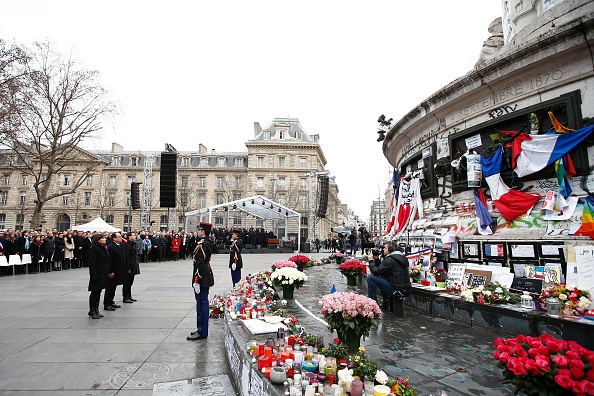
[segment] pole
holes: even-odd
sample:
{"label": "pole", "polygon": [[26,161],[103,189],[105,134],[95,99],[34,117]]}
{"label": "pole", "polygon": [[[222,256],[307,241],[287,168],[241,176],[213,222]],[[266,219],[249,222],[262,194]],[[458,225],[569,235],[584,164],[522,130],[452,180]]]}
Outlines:
{"label": "pole", "polygon": [[132,232],[132,199],[130,196],[129,209],[129,213],[128,224],[129,232]]}

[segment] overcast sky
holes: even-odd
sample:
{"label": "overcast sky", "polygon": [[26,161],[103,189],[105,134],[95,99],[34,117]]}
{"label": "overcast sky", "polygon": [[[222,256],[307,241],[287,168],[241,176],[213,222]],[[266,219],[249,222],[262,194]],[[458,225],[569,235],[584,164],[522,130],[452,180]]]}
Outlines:
{"label": "overcast sky", "polygon": [[253,123],[257,121],[265,128],[275,117],[297,117],[308,134],[318,134],[327,164],[339,187],[339,198],[364,219],[368,218],[372,201],[389,185],[391,168],[377,141],[377,118],[382,113],[397,120],[441,87],[470,71],[477,60],[490,22],[501,15],[501,0],[350,1],[318,0],[145,1],[119,0],[86,1],[76,0],[0,0],[0,36],[9,43],[29,45],[34,41],[51,40],[62,52],[69,52],[87,68],[101,72],[101,82],[123,111],[115,123],[106,125],[102,139],[84,144],[90,149],[109,150],[112,142],[118,142],[127,150],[163,151],[165,143],[170,143],[180,151],[197,150],[199,143],[218,151],[247,151],[244,142],[253,137]]}

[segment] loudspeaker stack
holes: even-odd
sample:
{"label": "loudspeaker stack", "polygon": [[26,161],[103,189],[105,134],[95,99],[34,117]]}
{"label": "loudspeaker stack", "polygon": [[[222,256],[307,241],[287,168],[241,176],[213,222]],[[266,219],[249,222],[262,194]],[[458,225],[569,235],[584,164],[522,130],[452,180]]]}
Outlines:
{"label": "loudspeaker stack", "polygon": [[325,218],[328,204],[329,181],[329,177],[325,176],[319,176],[319,184],[320,188],[319,189],[320,193],[319,198],[319,204],[317,212],[317,217],[321,218]]}
{"label": "loudspeaker stack", "polygon": [[137,210],[135,209],[140,209],[141,205],[140,204],[140,184],[142,183],[136,182],[132,182],[131,185],[131,205],[132,209]]}
{"label": "loudspeaker stack", "polygon": [[176,207],[176,198],[177,166],[177,153],[165,152],[161,152],[160,182],[160,207],[172,208]]}

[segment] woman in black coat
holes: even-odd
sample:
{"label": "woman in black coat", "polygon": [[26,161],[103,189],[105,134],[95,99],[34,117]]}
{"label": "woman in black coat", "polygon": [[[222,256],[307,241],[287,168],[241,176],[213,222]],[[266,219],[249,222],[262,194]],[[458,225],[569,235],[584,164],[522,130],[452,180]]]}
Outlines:
{"label": "woman in black coat", "polygon": [[36,235],[30,244],[29,251],[31,258],[32,263],[30,264],[30,268],[29,272],[31,273],[38,274],[39,272],[40,246],[42,244],[40,235]]}
{"label": "woman in black coat", "polygon": [[91,293],[89,299],[89,304],[90,310],[88,316],[96,320],[104,316],[99,313],[99,307],[101,292],[108,284],[109,280],[108,274],[109,262],[109,255],[105,245],[106,243],[106,238],[100,234],[95,234],[92,238],[92,246],[90,250],[88,261],[89,273],[90,277],[88,289]]}
{"label": "woman in black coat", "polygon": [[57,237],[55,239],[55,249],[54,254],[52,258],[54,269],[54,271],[62,271],[62,264],[64,260],[65,252],[65,242],[64,237],[62,233],[58,233]]}

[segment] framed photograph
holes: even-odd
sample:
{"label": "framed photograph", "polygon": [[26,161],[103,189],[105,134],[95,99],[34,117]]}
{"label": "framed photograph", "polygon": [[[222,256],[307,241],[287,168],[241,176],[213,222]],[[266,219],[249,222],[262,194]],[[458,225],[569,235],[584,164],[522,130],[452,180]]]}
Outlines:
{"label": "framed photograph", "polygon": [[540,244],[539,243],[538,248],[540,257],[545,258],[553,258],[560,259],[564,257],[564,249],[563,251],[564,243],[548,242],[544,242]]}
{"label": "framed photograph", "polygon": [[479,259],[481,256],[481,249],[480,242],[476,241],[477,242],[471,241],[465,241],[461,242],[461,250],[462,258],[466,259],[468,258],[475,259]]}
{"label": "framed photograph", "polygon": [[458,260],[460,258],[459,255],[459,246],[458,242],[453,242],[452,244],[451,242],[450,259]]}
{"label": "framed photograph", "polygon": [[535,243],[510,242],[508,244],[510,259],[531,259],[533,260],[538,258],[538,254]]}
{"label": "framed photograph", "polygon": [[482,242],[483,254],[484,258],[486,259],[507,260],[507,247],[505,242],[498,242],[492,241],[494,242],[488,241],[490,242]]}

